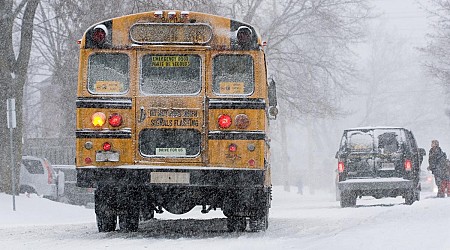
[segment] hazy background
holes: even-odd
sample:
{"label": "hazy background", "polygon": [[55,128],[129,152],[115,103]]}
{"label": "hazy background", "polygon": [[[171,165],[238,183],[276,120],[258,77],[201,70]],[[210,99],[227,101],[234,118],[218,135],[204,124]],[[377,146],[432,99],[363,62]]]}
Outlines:
{"label": "hazy background", "polygon": [[[424,59],[418,48],[426,45],[427,41],[426,36],[431,30],[427,13],[421,5],[428,1],[402,0],[371,0],[375,7],[374,11],[375,17],[369,21],[368,30],[368,36],[365,43],[353,48],[359,59],[357,64],[361,73],[358,80],[352,83],[353,93],[343,97],[342,107],[347,111],[346,117],[333,119],[311,119],[307,121],[290,121],[287,126],[288,142],[288,168],[283,168],[280,157],[282,145],[277,140],[273,149],[273,165],[278,171],[274,171],[274,183],[279,184],[285,182],[285,176],[289,176],[289,183],[294,186],[299,178],[303,179],[304,185],[309,186],[313,189],[324,189],[334,190],[335,170],[337,166],[335,156],[343,129],[352,127],[367,126],[400,126],[409,128],[414,134],[420,147],[425,148],[428,153],[432,139],[439,139],[443,151],[450,152],[449,118],[446,114],[448,107],[445,95],[445,90],[432,79],[427,77],[422,64]],[[276,120],[274,133],[278,132],[280,122]],[[428,165],[426,157],[421,169],[426,169]]]}

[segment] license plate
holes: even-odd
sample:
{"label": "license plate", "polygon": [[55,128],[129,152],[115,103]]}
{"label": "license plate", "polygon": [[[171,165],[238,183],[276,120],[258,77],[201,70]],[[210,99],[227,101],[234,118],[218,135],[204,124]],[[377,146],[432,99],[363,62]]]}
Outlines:
{"label": "license plate", "polygon": [[152,172],[151,175],[150,182],[152,183],[167,184],[189,184],[190,182],[190,174],[188,173],[168,172]]}
{"label": "license plate", "polygon": [[96,161],[99,162],[118,162],[119,160],[119,153],[117,152],[103,151],[99,151],[97,152],[96,153]]}
{"label": "license plate", "polygon": [[395,170],[395,164],[393,163],[382,163],[381,168],[381,170]]}

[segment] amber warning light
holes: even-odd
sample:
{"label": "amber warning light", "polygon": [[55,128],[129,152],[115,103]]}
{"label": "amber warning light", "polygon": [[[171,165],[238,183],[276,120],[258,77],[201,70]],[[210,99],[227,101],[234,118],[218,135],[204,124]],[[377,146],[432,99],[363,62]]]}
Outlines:
{"label": "amber warning light", "polygon": [[104,125],[106,121],[106,115],[104,113],[100,112],[97,112],[93,114],[91,118],[92,124],[96,127],[100,127]]}

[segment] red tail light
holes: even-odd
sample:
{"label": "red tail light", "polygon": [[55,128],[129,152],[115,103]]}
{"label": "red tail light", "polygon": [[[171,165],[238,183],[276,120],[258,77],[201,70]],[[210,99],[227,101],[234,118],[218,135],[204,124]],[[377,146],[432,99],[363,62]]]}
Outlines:
{"label": "red tail light", "polygon": [[223,115],[220,115],[218,119],[218,123],[220,128],[229,128],[231,126],[232,122],[232,120],[230,116],[225,114],[221,114]]}
{"label": "red tail light", "polygon": [[119,127],[122,123],[122,116],[116,113],[115,113],[111,115],[110,116],[108,120],[109,124],[113,127]]}
{"label": "red tail light", "polygon": [[406,171],[411,171],[412,167],[412,165],[411,160],[407,159],[406,159],[404,163],[404,167]]}
{"label": "red tail light", "polygon": [[254,167],[256,163],[254,159],[250,159],[248,162],[248,165],[253,167],[253,165]]}
{"label": "red tail light", "polygon": [[338,171],[339,173],[343,173],[345,168],[344,162],[338,162]]}
{"label": "red tail light", "polygon": [[53,184],[53,175],[52,170],[49,163],[45,160],[44,159],[43,165],[47,171],[48,175],[48,184]]}
{"label": "red tail light", "polygon": [[109,142],[105,142],[103,145],[103,150],[106,151],[110,151],[111,149],[111,144]]}

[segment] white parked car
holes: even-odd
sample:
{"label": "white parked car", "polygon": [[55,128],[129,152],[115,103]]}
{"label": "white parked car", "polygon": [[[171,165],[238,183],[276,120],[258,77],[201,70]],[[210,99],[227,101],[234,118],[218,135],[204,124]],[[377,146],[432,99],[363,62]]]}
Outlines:
{"label": "white parked car", "polygon": [[20,193],[35,193],[44,197],[52,199],[57,200],[59,196],[64,193],[64,174],[57,176],[52,166],[49,161],[44,158],[42,158],[31,156],[23,156],[20,171],[20,176],[19,183]]}

